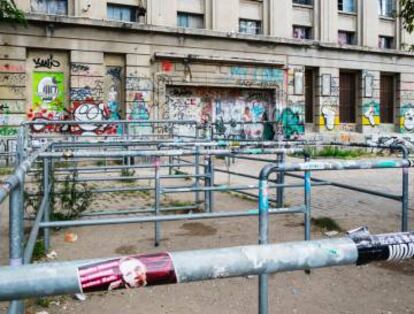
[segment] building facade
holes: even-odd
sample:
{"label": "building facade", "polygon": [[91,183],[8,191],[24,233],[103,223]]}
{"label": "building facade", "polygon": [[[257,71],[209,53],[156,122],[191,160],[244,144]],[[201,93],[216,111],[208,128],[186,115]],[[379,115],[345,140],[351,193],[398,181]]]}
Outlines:
{"label": "building facade", "polygon": [[[26,120],[76,120],[96,122],[107,120],[129,119],[138,120],[158,119],[226,122],[261,121],[266,113],[268,119],[277,122],[277,128],[286,138],[324,136],[348,141],[396,135],[414,139],[414,55],[407,50],[414,42],[414,37],[405,32],[398,17],[398,3],[394,0],[136,0],[16,0],[17,6],[27,13],[29,27],[0,25],[0,136],[13,136],[16,132],[16,125]],[[120,127],[100,123],[96,127],[79,125],[71,128],[35,125],[32,129],[37,132],[71,132],[77,134],[111,134],[123,132]],[[242,126],[231,123],[219,130],[226,137],[248,136],[254,138],[262,136],[261,125]],[[144,125],[131,125],[129,131],[135,134],[146,132]],[[191,132],[190,126],[180,126],[179,133]]]}

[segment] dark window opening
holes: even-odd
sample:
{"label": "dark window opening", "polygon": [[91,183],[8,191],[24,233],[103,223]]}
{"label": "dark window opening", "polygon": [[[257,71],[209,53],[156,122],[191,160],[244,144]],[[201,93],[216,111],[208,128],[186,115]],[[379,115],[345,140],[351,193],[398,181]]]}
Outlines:
{"label": "dark window opening", "polygon": [[381,123],[393,123],[393,115],[395,96],[395,76],[391,75],[381,75],[380,84],[380,111]]}
{"label": "dark window opening", "polygon": [[357,76],[355,73],[347,72],[341,72],[340,75],[340,83],[339,81],[340,86],[339,90],[340,90],[339,100],[340,108],[339,107],[340,121],[342,123],[356,123],[356,115],[357,83]]}
{"label": "dark window opening", "polygon": [[262,32],[262,28],[261,21],[251,20],[244,19],[240,19],[239,24],[239,31],[240,33],[253,34],[261,34]]}
{"label": "dark window opening", "polygon": [[353,32],[343,31],[339,31],[338,34],[338,43],[341,45],[354,45],[355,43],[355,33]]}
{"label": "dark window opening", "polygon": [[305,72],[305,122],[308,123],[313,123],[314,121],[314,88],[315,90],[314,81],[314,75],[315,71],[312,69],[306,69]]}
{"label": "dark window opening", "polygon": [[384,49],[393,49],[394,47],[394,39],[393,37],[383,36],[379,36],[378,47]]}
{"label": "dark window opening", "polygon": [[311,39],[312,37],[312,29],[311,27],[303,26],[293,26],[293,38],[300,39]]}
{"label": "dark window opening", "polygon": [[294,5],[295,4],[306,5],[313,5],[313,0],[293,0]]}

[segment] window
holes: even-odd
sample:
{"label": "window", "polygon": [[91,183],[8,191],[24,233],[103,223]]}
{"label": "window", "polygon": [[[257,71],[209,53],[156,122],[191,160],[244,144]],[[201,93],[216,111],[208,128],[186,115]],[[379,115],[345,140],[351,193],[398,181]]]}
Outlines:
{"label": "window", "polygon": [[108,4],[107,7],[107,18],[110,20],[129,22],[136,22],[137,12],[137,8],[133,6],[129,6],[113,4]]}
{"label": "window", "polygon": [[395,101],[395,76],[387,74],[382,74],[380,80],[380,111],[381,123],[393,123],[393,105]]}
{"label": "window", "polygon": [[200,14],[195,14],[183,12],[178,12],[177,15],[177,26],[179,27],[192,28],[204,28],[204,16]]}
{"label": "window", "polygon": [[344,12],[348,12],[351,13],[356,11],[355,4],[355,0],[338,0],[338,11]]}
{"label": "window", "polygon": [[343,31],[339,31],[338,34],[338,44],[343,45],[354,45],[355,43],[355,33],[353,32]]}
{"label": "window", "polygon": [[306,5],[313,5],[313,0],[293,0],[294,5],[295,4]]}
{"label": "window", "polygon": [[239,24],[239,31],[240,33],[253,34],[261,34],[262,30],[261,29],[261,23],[260,21],[252,20],[240,19]]}
{"label": "window", "polygon": [[395,0],[378,0],[379,4],[379,15],[382,16],[389,17],[393,17],[396,10],[396,4]]}
{"label": "window", "polygon": [[31,0],[31,11],[35,13],[39,13],[55,15],[67,15],[68,11],[68,5],[67,0]]}
{"label": "window", "polygon": [[300,39],[310,39],[312,38],[312,34],[311,27],[303,26],[293,26],[293,38]]}
{"label": "window", "polygon": [[340,106],[340,111],[339,109],[340,119],[341,123],[356,123],[356,115],[357,83],[357,77],[356,73],[348,72],[340,72],[340,94],[339,100]]}
{"label": "window", "polygon": [[379,36],[378,47],[384,49],[393,49],[394,47],[394,39],[393,37],[383,36]]}
{"label": "window", "polygon": [[313,123],[314,121],[314,100],[315,96],[314,92],[315,88],[315,82],[316,70],[311,68],[306,68],[305,73],[305,122],[308,123]]}

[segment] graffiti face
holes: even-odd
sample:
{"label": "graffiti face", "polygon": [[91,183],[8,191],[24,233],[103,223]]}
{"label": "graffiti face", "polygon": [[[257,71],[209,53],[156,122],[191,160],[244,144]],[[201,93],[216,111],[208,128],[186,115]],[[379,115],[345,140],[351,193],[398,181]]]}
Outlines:
{"label": "graffiti face", "polygon": [[[105,106],[102,103],[98,104],[85,102],[83,103],[77,103],[74,110],[73,115],[75,121],[86,122],[101,122],[106,120],[107,114]],[[87,125],[82,125],[81,123],[80,128],[85,131],[93,131],[97,129],[97,125],[93,124]]]}
{"label": "graffiti face", "polygon": [[411,132],[412,131],[414,131],[414,108],[410,108],[405,112],[404,117],[404,125],[405,129]]}
{"label": "graffiti face", "polygon": [[333,130],[335,125],[336,109],[332,107],[324,106],[321,111],[325,122],[326,129],[331,130]]}

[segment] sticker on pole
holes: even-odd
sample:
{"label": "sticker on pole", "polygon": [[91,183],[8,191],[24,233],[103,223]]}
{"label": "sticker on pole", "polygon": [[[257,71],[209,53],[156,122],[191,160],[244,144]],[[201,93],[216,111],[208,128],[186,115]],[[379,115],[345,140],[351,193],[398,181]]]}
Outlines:
{"label": "sticker on pole", "polygon": [[83,293],[101,291],[109,291],[119,289],[123,289],[138,288],[148,286],[177,283],[177,279],[171,256],[167,253],[160,253],[156,254],[131,256],[85,265],[78,268],[78,276],[80,288]]}

